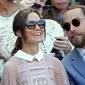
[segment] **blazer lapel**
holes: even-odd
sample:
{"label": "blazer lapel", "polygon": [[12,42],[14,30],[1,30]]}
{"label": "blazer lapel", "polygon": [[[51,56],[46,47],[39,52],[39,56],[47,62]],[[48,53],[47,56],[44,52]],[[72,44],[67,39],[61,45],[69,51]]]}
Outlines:
{"label": "blazer lapel", "polygon": [[85,62],[84,62],[82,57],[76,49],[74,49],[73,52],[74,56],[73,54],[72,60],[72,64],[74,68],[78,71],[83,78],[85,78]]}

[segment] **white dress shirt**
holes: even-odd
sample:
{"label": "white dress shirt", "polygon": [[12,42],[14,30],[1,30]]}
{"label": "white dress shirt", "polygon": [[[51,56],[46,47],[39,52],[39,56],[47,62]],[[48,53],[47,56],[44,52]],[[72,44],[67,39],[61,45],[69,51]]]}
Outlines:
{"label": "white dress shirt", "polygon": [[77,48],[78,51],[83,58],[84,62],[85,60],[85,49],[81,48]]}

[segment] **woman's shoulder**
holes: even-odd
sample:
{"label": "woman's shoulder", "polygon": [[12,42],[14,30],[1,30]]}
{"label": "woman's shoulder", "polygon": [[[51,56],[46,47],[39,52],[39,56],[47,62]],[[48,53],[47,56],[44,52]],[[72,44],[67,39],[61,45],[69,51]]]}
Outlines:
{"label": "woman's shoulder", "polygon": [[61,64],[61,62],[58,58],[54,57],[54,54],[52,53],[48,53],[50,54],[45,54],[46,61],[47,60],[48,60],[56,64]]}
{"label": "woman's shoulder", "polygon": [[61,71],[62,72],[63,71],[64,73],[65,70],[60,60],[57,58],[53,56],[48,56],[47,55],[46,60],[52,63],[55,71],[56,73]]}
{"label": "woman's shoulder", "polygon": [[17,66],[18,65],[22,63],[23,63],[21,59],[20,59],[15,56],[13,56],[6,62],[5,67],[7,67],[12,68],[10,67],[14,68],[12,67],[16,68]]}

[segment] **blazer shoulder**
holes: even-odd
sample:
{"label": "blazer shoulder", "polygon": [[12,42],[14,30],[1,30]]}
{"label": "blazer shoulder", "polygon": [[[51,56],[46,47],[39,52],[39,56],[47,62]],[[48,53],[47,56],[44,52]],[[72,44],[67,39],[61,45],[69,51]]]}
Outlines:
{"label": "blazer shoulder", "polygon": [[75,57],[74,54],[74,49],[73,51],[66,55],[61,61],[65,68],[66,67],[67,67],[71,65],[73,57]]}

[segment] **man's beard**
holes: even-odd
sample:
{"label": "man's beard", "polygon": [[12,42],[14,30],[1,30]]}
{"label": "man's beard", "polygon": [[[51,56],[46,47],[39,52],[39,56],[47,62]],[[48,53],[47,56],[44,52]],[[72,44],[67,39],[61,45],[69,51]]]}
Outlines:
{"label": "man's beard", "polygon": [[73,40],[69,39],[73,46],[75,46],[77,48],[83,48],[85,45],[85,32],[83,35],[82,33],[80,40],[77,38]]}

